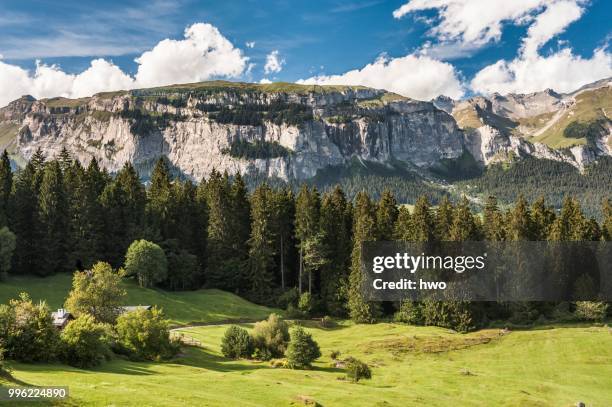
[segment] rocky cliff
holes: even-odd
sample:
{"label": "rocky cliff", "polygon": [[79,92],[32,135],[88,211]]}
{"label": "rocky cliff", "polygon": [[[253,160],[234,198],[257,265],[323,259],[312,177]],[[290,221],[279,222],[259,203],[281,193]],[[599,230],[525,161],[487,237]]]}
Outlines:
{"label": "rocky cliff", "polygon": [[[264,85],[214,81],[149,89],[103,93],[87,98],[73,100],[61,98],[38,100],[25,96],[0,109],[0,148],[7,148],[17,161],[28,160],[39,147],[48,157],[56,156],[64,147],[85,164],[94,156],[104,168],[115,172],[128,160],[145,172],[159,156],[166,156],[176,169],[196,181],[207,176],[213,169],[290,180],[303,180],[315,176],[318,170],[344,164],[354,159],[384,163],[404,163],[409,166],[426,169],[444,161],[460,158],[466,149],[483,165],[505,160],[533,156],[567,162],[580,168],[603,155],[612,155],[609,82],[602,82],[570,95],[560,95],[551,90],[529,95],[494,95],[490,98],[478,97],[463,101],[439,98],[431,102],[416,101],[388,92],[362,87],[340,86],[311,86],[280,83]],[[548,141],[556,137],[570,142],[556,146]],[[576,126],[575,132],[567,135],[566,127]]]}

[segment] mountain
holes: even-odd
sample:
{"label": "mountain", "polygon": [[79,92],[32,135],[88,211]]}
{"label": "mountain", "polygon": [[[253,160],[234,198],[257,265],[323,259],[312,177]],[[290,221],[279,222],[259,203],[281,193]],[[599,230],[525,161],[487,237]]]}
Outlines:
{"label": "mountain", "polygon": [[9,150],[16,163],[23,163],[39,148],[49,156],[56,156],[64,147],[85,164],[93,157],[112,173],[129,160],[145,173],[160,156],[166,156],[177,172],[198,182],[214,169],[285,181],[309,180],[330,169],[353,166],[356,161],[367,167],[369,163],[419,172],[435,173],[442,169],[449,175],[466,163],[484,166],[528,157],[543,158],[568,163],[580,170],[603,155],[612,155],[611,129],[612,89],[608,79],[583,88],[571,94],[559,94],[551,90],[530,94],[495,95],[458,101],[443,97],[427,102],[414,100],[389,92],[358,86],[317,86],[283,83],[261,84],[215,81],[127,91],[108,92],[81,99],[56,98],[36,100],[27,95],[0,109],[0,148]]}

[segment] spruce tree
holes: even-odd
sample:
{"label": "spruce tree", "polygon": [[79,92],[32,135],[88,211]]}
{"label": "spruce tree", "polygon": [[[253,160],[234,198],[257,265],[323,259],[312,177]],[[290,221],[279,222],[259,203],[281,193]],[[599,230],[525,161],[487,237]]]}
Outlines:
{"label": "spruce tree", "polygon": [[404,240],[418,242],[428,242],[433,240],[434,236],[434,220],[432,214],[430,205],[427,197],[421,195],[417,200],[412,214],[410,218],[410,230],[406,234],[407,239]]}
{"label": "spruce tree", "polygon": [[12,205],[11,229],[15,234],[17,238],[15,253],[15,266],[14,271],[20,274],[34,274],[42,257],[42,248],[39,242],[39,236],[40,224],[38,221],[38,195],[36,185],[36,169],[30,161],[18,174],[15,181],[14,194]]}
{"label": "spruce tree", "polygon": [[147,218],[147,222],[150,228],[151,238],[159,242],[169,237],[169,232],[171,196],[171,179],[167,161],[164,157],[158,159],[151,175],[151,183],[147,193],[148,197],[146,210]]}
{"label": "spruce tree", "polygon": [[530,210],[524,197],[520,195],[514,207],[509,214],[509,217],[507,225],[507,238],[512,241],[533,240],[533,228]]}
{"label": "spruce tree", "polygon": [[364,281],[361,265],[361,246],[364,241],[374,241],[376,237],[375,210],[368,195],[364,192],[359,192],[356,197],[354,211],[354,225],[353,229],[354,243],[351,258],[351,269],[349,281],[348,305],[350,318],[355,322],[364,323],[371,323],[375,321],[380,312],[379,305],[373,302],[369,302],[364,299],[362,290]]}
{"label": "spruce tree", "polygon": [[13,176],[7,151],[5,149],[0,160],[0,228],[8,225],[10,210],[10,202],[13,183]]}
{"label": "spruce tree", "polygon": [[450,232],[454,217],[454,208],[448,197],[444,196],[440,202],[436,211],[435,218],[435,227],[434,231],[435,237],[438,241],[446,241],[451,240],[450,236]]}
{"label": "spruce tree", "polygon": [[290,188],[285,188],[276,192],[274,196],[274,206],[275,210],[274,217],[274,226],[277,243],[277,260],[279,276],[278,280],[283,292],[287,286],[289,278],[287,265],[291,263],[292,256],[294,249],[294,241],[295,199],[293,193]]}
{"label": "spruce tree", "polygon": [[449,241],[473,241],[479,239],[479,232],[477,224],[474,217],[471,212],[468,199],[464,197],[457,206],[454,212],[453,221],[449,233]]}
{"label": "spruce tree", "polygon": [[382,194],[376,209],[376,214],[377,236],[379,240],[388,241],[393,240],[394,228],[398,215],[397,202],[389,189],[385,189]]}
{"label": "spruce tree", "polygon": [[42,261],[37,272],[41,275],[46,275],[65,270],[67,257],[67,239],[69,235],[68,210],[68,201],[64,186],[61,168],[57,161],[51,161],[45,167],[40,190],[38,210],[38,218],[40,222],[41,230],[41,240],[37,243],[41,245],[43,254]]}
{"label": "spruce tree", "polygon": [[409,241],[412,237],[412,233],[411,214],[409,208],[405,206],[401,206],[399,210],[398,216],[394,230],[394,239],[404,241]]}
{"label": "spruce tree", "polygon": [[545,198],[542,196],[532,203],[531,210],[531,216],[533,228],[533,234],[532,238],[537,241],[541,241],[546,240],[550,232],[550,229],[555,219],[555,213],[553,208],[547,206],[545,202]]}
{"label": "spruce tree", "polygon": [[486,200],[483,212],[483,236],[485,240],[492,241],[502,241],[505,239],[506,233],[503,214],[499,210],[496,197],[490,196]]}
{"label": "spruce tree", "polygon": [[251,231],[251,235],[248,241],[249,249],[249,272],[250,294],[253,299],[258,302],[268,302],[273,289],[275,244],[276,238],[274,235],[274,218],[273,193],[269,186],[264,183],[255,189],[251,198],[251,216],[252,222]]}
{"label": "spruce tree", "polygon": [[329,311],[333,314],[341,315],[345,313],[346,295],[344,288],[348,283],[348,272],[350,268],[352,244],[351,237],[352,224],[350,203],[346,199],[344,193],[340,187],[336,186],[333,191],[324,195],[322,201],[320,213],[320,229],[324,238],[324,244],[327,255],[327,261],[321,270],[321,297]]}
{"label": "spruce tree", "polygon": [[[296,236],[298,241],[299,255],[299,263],[298,290],[301,295],[302,289],[304,269],[304,249],[307,241],[317,234],[319,227],[320,205],[320,198],[318,192],[314,186],[311,190],[304,184],[303,184],[296,198],[296,218],[295,222]],[[310,283],[313,280],[309,278]]]}

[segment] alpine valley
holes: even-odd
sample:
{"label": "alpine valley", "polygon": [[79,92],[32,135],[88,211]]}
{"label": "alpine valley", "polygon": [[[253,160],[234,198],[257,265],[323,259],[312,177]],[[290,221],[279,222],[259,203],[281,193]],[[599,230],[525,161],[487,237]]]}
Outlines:
{"label": "alpine valley", "polygon": [[385,188],[391,188],[400,202],[410,203],[420,194],[426,193],[434,203],[444,195],[467,194],[477,206],[487,194],[495,194],[502,202],[514,200],[519,193],[530,199],[544,194],[552,205],[559,206],[563,195],[571,192],[580,199],[588,213],[597,216],[599,205],[612,183],[612,79],[606,79],[583,87],[569,94],[561,94],[549,89],[538,93],[480,96],[458,101],[441,96],[431,101],[414,100],[389,92],[358,86],[310,86],[285,83],[259,84],[217,81],[103,93],[80,99],[55,98],[38,100],[26,95],[0,109],[0,150],[7,149],[18,168],[39,149],[48,157],[57,156],[64,148],[85,165],[93,158],[111,173],[120,169],[125,162],[133,162],[145,180],[157,158],[165,155],[176,174],[197,181],[207,177],[214,168],[231,175],[240,172],[251,182],[265,179],[274,184],[310,182],[324,189],[339,182],[350,195],[365,188],[375,196]]}

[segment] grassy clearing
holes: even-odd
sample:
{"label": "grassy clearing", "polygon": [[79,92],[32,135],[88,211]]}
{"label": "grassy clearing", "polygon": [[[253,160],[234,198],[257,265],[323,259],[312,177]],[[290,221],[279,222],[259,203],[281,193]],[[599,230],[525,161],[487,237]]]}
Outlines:
{"label": "grassy clearing", "polygon": [[[38,385],[68,385],[75,405],[161,405],[167,406],[218,405],[265,406],[302,405],[307,399],[325,406],[409,406],[413,405],[460,406],[505,405],[569,406],[581,400],[591,407],[612,405],[612,337],[609,328],[579,326],[514,332],[500,336],[500,331],[490,330],[463,335],[439,328],[406,326],[394,324],[356,325],[343,322],[336,327],[324,329],[311,322],[307,327],[321,346],[323,356],[310,371],[275,369],[261,362],[227,360],[220,355],[219,344],[225,325],[181,329],[183,333],[201,340],[205,348],[187,348],[181,358],[165,363],[138,363],[115,359],[94,370],[81,370],[57,364],[31,365],[11,363],[14,377],[26,383]],[[330,350],[340,350],[343,356],[355,356],[369,363],[373,369],[373,379],[355,384],[345,381],[342,369],[331,367]],[[429,345],[447,343],[430,353]],[[467,343],[467,347],[457,350],[455,345]],[[242,324],[250,329],[252,324]]]}
{"label": "grassy clearing", "polygon": [[575,97],[576,103],[569,108],[553,125],[541,134],[531,139],[531,141],[544,143],[554,148],[563,148],[586,143],[586,139],[582,138],[578,139],[568,138],[564,136],[564,130],[571,122],[576,121],[585,123],[602,118],[609,118],[609,115],[612,110],[612,88],[608,87],[604,87],[596,89],[582,92]]}
{"label": "grassy clearing", "polygon": [[[124,286],[127,292],[126,305],[156,305],[162,309],[173,325],[203,324],[236,320],[253,320],[264,319],[273,309],[253,304],[233,294],[214,289],[179,292],[171,292],[154,289],[145,289],[138,286],[132,281],[125,281]],[[71,287],[71,274],[58,274],[47,278],[27,277],[11,277],[6,281],[0,283],[0,303],[6,303],[12,298],[17,298],[20,292],[26,290],[35,301],[46,300],[52,309],[61,307]]]}

